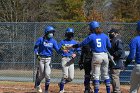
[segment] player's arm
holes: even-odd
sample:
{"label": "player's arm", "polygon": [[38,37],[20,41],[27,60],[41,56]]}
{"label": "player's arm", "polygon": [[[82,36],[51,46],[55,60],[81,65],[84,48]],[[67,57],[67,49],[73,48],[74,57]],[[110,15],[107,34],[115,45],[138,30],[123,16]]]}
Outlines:
{"label": "player's arm", "polygon": [[75,48],[78,48],[88,44],[92,41],[91,40],[90,36],[89,36],[83,40],[80,44],[76,44],[71,47]]}
{"label": "player's arm", "polygon": [[38,38],[34,46],[34,53],[37,55],[39,55],[38,50],[38,48],[41,42],[41,38]]}
{"label": "player's arm", "polygon": [[53,43],[53,47],[57,53],[60,53],[60,49],[59,48],[56,40],[54,40]]}
{"label": "player's arm", "polygon": [[123,57],[124,59],[125,54],[123,46],[123,42],[121,40],[117,40],[115,44],[115,45],[117,49],[117,51],[113,53],[114,56],[119,57]]}
{"label": "player's arm", "polygon": [[79,61],[78,62],[79,68],[81,71],[84,67],[83,62],[84,64],[84,53],[83,49],[84,51],[83,47],[84,49],[84,45],[81,49],[81,53]]}
{"label": "player's arm", "polygon": [[135,56],[136,50],[136,43],[135,39],[133,39],[130,44],[130,52],[127,58],[125,63],[125,67],[129,64],[131,63]]}
{"label": "player's arm", "polygon": [[42,39],[43,38],[38,38],[34,46],[34,53],[36,54],[36,58],[39,60],[40,60],[39,49],[38,50],[40,43],[41,45]]}

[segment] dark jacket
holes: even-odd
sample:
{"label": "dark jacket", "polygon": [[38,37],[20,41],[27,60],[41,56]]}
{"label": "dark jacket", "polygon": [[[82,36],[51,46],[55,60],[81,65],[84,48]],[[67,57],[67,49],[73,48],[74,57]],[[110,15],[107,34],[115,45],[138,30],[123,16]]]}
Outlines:
{"label": "dark jacket", "polygon": [[92,58],[92,54],[93,56],[91,49],[89,45],[86,45],[82,47],[81,52],[80,60],[83,62],[87,59],[87,60]]}
{"label": "dark jacket", "polygon": [[114,58],[115,63],[116,61],[116,66],[114,66],[111,64],[109,65],[113,68],[122,68],[124,65],[122,60],[124,59],[125,55],[124,47],[123,42],[120,36],[121,35],[118,35],[111,40],[112,47],[109,52],[110,52],[110,53]]}

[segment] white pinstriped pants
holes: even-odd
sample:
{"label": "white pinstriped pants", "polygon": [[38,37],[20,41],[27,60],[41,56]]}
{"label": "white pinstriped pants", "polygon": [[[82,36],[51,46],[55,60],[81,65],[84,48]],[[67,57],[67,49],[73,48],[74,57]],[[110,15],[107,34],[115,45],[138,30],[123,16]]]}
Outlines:
{"label": "white pinstriped pants", "polygon": [[103,52],[101,53],[94,53],[93,51],[92,63],[91,67],[92,69],[91,73],[93,78],[95,79],[93,80],[100,80],[100,74],[101,76],[104,80],[109,79],[108,68],[109,62],[108,58],[108,54]]}
{"label": "white pinstriped pants", "polygon": [[51,69],[50,67],[51,57],[47,57],[49,58],[41,58],[39,64],[39,69],[40,72],[39,75],[40,73],[39,78],[41,80],[45,78],[46,80],[49,79],[50,79]]}

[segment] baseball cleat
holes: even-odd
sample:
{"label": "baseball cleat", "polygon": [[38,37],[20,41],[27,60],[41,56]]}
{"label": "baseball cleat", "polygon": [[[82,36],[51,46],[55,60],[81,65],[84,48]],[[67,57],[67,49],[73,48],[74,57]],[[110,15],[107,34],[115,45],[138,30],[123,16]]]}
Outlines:
{"label": "baseball cleat", "polygon": [[58,93],[64,93],[64,90],[62,90]]}
{"label": "baseball cleat", "polygon": [[36,90],[38,93],[42,93],[42,90],[40,86],[38,86],[37,85]]}

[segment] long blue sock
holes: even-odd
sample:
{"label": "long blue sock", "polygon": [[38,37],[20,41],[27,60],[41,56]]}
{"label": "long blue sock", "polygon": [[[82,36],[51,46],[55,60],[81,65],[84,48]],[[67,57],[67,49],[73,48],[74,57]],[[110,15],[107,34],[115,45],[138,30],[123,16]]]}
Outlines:
{"label": "long blue sock", "polygon": [[45,91],[48,91],[49,86],[50,82],[50,79],[49,79],[45,81]]}
{"label": "long blue sock", "polygon": [[105,81],[106,87],[106,89],[107,93],[110,93],[110,79],[106,79]]}
{"label": "long blue sock", "polygon": [[94,85],[94,93],[98,93],[99,89],[100,81],[99,80],[95,80],[93,81]]}
{"label": "long blue sock", "polygon": [[60,85],[60,90],[61,92],[64,88],[64,83],[61,82]]}

